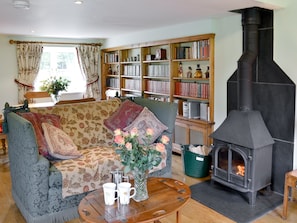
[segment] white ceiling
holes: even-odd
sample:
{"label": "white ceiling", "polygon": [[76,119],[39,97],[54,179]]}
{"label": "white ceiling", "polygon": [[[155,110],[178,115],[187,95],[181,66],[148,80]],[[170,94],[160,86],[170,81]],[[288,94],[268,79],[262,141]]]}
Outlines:
{"label": "white ceiling", "polygon": [[[230,14],[230,10],[246,8],[255,6],[272,9],[277,9],[280,7],[275,2],[281,0],[83,0],[83,5],[78,5],[74,4],[74,0],[30,0],[31,6],[29,10],[13,8],[12,0],[0,0],[0,34],[65,38],[109,38],[121,34],[184,23],[190,22],[203,19],[216,18]],[[262,2],[274,2],[274,4],[268,4]]]}

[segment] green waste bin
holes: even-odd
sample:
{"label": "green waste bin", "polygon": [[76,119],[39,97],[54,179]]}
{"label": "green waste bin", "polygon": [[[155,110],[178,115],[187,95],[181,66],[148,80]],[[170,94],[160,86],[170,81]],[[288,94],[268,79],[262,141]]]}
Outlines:
{"label": "green waste bin", "polygon": [[[208,155],[202,155],[189,151],[189,145],[183,145],[182,147],[182,151],[184,167],[184,171],[186,175],[192,177],[201,178],[205,177],[209,175],[210,160],[210,156]],[[195,145],[193,146],[197,146],[199,145]]]}

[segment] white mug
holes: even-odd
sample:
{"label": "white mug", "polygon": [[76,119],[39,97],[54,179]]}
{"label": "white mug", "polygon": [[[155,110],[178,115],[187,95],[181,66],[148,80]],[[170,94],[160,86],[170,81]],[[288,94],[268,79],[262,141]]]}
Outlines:
{"label": "white mug", "polygon": [[114,183],[104,183],[103,185],[104,199],[105,205],[113,205],[115,201],[118,198],[115,195],[117,191],[116,188],[116,184]]}
{"label": "white mug", "polygon": [[[131,183],[127,182],[123,182],[119,184],[118,185],[118,194],[120,202],[120,204],[125,205],[125,204],[129,204],[130,200],[130,198],[134,197],[136,193],[136,191],[135,187],[131,187]],[[131,191],[133,191],[133,193],[131,196]]]}

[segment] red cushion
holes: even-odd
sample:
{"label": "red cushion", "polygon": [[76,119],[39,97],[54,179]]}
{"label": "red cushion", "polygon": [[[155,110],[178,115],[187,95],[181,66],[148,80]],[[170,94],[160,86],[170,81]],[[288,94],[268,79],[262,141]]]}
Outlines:
{"label": "red cushion", "polygon": [[42,114],[30,112],[25,112],[27,113],[17,113],[21,116],[31,122],[32,125],[35,131],[37,144],[38,148],[40,154],[47,158],[52,159],[48,151],[48,146],[45,139],[43,132],[42,125],[41,125],[43,122],[51,124],[59,128],[61,127],[60,124],[60,117],[56,115],[52,114]]}
{"label": "red cushion", "polygon": [[34,114],[37,118],[38,122],[39,120],[40,127],[42,130],[41,124],[43,123],[47,123],[53,125],[58,128],[61,128],[60,120],[60,116],[53,114],[46,114],[34,113]]}
{"label": "red cushion", "polygon": [[104,121],[105,126],[111,130],[113,131],[118,128],[123,129],[131,123],[140,113],[143,109],[143,107],[135,103],[130,100],[125,100],[120,106],[109,118]]}

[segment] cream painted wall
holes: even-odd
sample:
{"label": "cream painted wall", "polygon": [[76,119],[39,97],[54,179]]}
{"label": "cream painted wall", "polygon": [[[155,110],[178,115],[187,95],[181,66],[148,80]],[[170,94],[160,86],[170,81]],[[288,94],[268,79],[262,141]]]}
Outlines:
{"label": "cream painted wall", "polygon": [[200,34],[209,33],[213,32],[213,20],[203,20],[179,25],[163,27],[161,28],[148,30],[144,30],[140,32],[128,34],[116,37],[117,38],[107,39],[103,47],[104,48],[109,48],[115,46],[130,45],[128,44],[147,42],[151,41],[155,41],[165,39],[175,38]]}
{"label": "cream painted wall", "polygon": [[10,102],[8,103],[16,104],[17,102],[17,87],[15,83],[14,84],[14,80],[17,76],[16,55],[15,45],[10,45],[9,42],[9,38],[8,36],[0,35],[0,69],[0,106],[1,110],[0,113],[4,112],[3,111],[4,106],[5,102]]}

